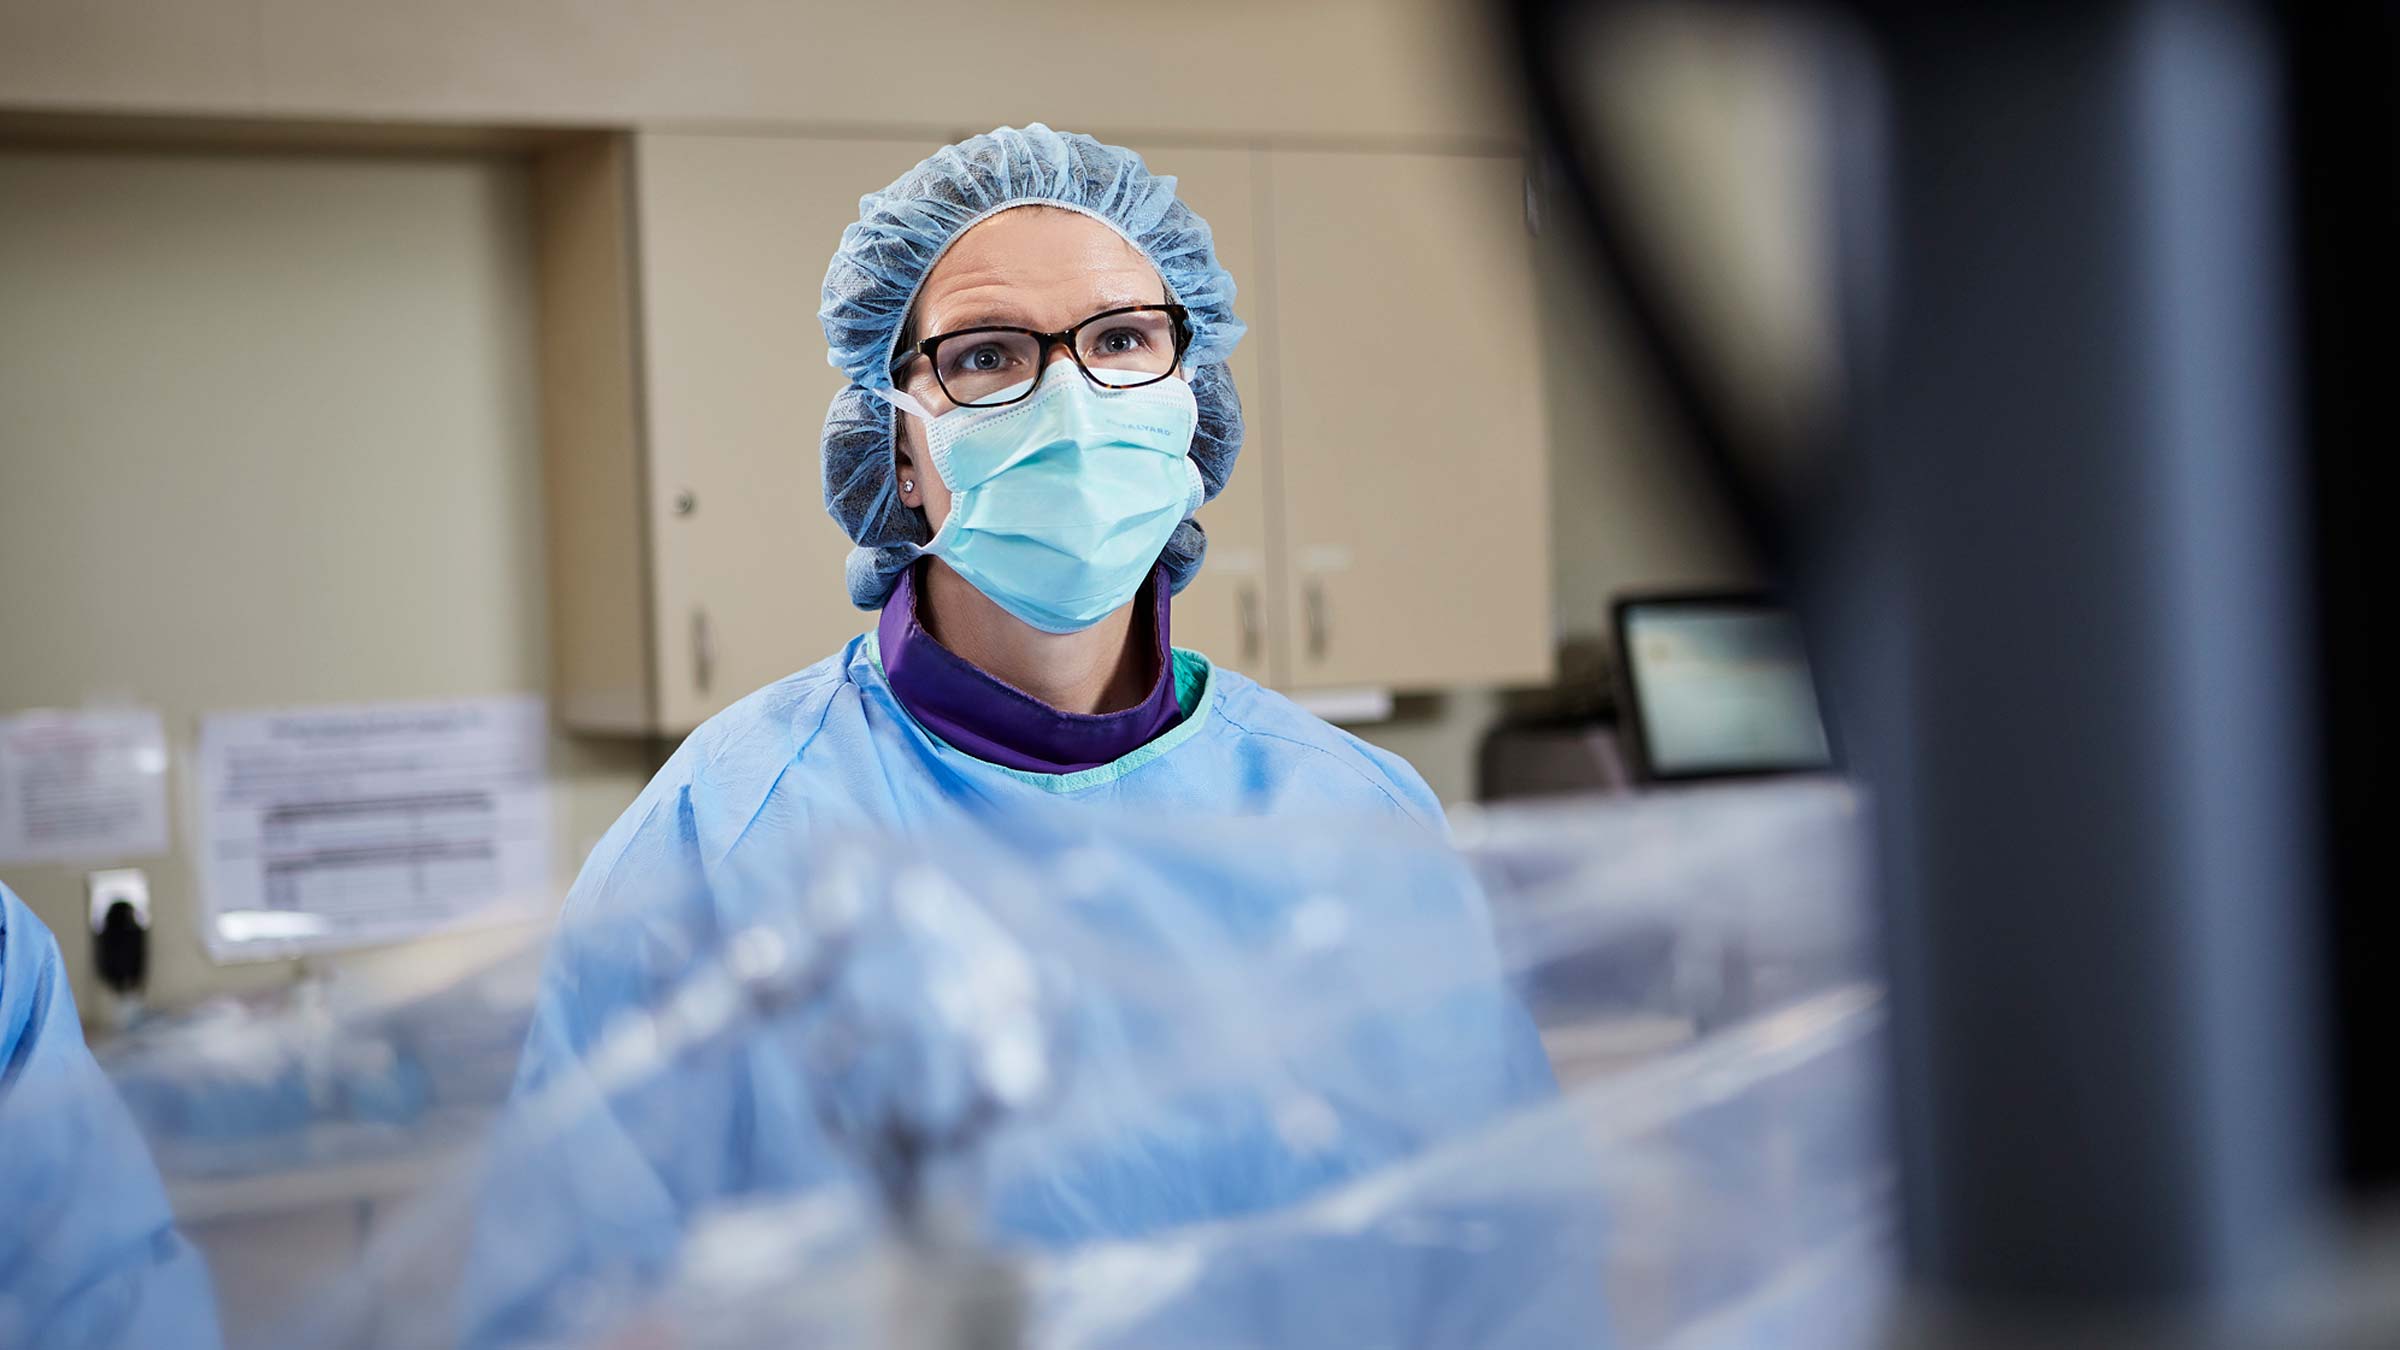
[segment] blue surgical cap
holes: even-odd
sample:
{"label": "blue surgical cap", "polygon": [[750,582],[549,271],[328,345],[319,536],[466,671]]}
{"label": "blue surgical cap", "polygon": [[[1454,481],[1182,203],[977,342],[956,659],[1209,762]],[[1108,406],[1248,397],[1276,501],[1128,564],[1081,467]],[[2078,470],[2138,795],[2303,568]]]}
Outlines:
{"label": "blue surgical cap", "polygon": [[[859,222],[846,227],[825,278],[820,316],[830,347],[829,361],[850,380],[828,408],[822,443],[826,508],[857,546],[848,560],[847,581],[852,601],[864,610],[881,607],[898,575],[921,555],[932,534],[922,512],[901,504],[894,479],[895,409],[871,390],[889,387],[899,339],[919,290],[941,256],[966,230],[1004,209],[1038,203],[1077,211],[1116,229],[1156,267],[1172,299],[1188,309],[1193,335],[1186,357],[1200,414],[1191,454],[1211,500],[1222,490],[1241,446],[1243,425],[1238,397],[1224,362],[1246,328],[1233,314],[1234,280],[1216,261],[1210,226],[1175,196],[1175,178],[1151,174],[1135,152],[1036,124],[999,129],[941,149],[884,189],[861,198]],[[1206,540],[1195,520],[1180,524],[1162,554],[1174,591],[1181,591],[1201,566]]]}

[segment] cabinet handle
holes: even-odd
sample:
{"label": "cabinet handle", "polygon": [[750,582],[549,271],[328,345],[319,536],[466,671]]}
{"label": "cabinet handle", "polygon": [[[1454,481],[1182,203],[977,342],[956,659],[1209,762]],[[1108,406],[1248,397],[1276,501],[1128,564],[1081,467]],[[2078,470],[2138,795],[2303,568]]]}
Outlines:
{"label": "cabinet handle", "polygon": [[1322,581],[1313,578],[1306,583],[1304,590],[1304,605],[1307,633],[1307,648],[1311,661],[1324,661],[1330,642],[1330,626],[1329,604]]}
{"label": "cabinet handle", "polygon": [[716,654],[712,627],[705,607],[695,606],[692,612],[691,632],[695,682],[697,689],[705,694],[712,685]]}
{"label": "cabinet handle", "polygon": [[1260,660],[1263,650],[1263,627],[1258,589],[1255,583],[1244,581],[1237,591],[1237,611],[1240,629],[1241,658],[1246,665],[1253,665]]}

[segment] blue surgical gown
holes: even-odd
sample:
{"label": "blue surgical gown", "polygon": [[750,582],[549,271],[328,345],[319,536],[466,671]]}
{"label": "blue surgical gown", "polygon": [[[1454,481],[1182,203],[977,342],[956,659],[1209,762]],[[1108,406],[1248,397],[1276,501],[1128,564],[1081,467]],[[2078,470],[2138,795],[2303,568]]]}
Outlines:
{"label": "blue surgical gown", "polygon": [[[518,1104],[585,1097],[590,1107],[496,1146],[482,1194],[466,1298],[470,1341],[490,1344],[557,1330],[561,1321],[669,1272],[697,1215],[746,1200],[797,1193],[859,1173],[825,1135],[828,1105],[775,1036],[671,1064],[633,1090],[592,1091],[594,1049],[610,1031],[666,1004],[680,974],[749,921],[761,877],[808,870],[812,839],[939,836],[950,822],[1133,818],[1155,823],[1269,815],[1309,831],[1403,832],[1439,858],[1440,806],[1407,763],[1324,724],[1281,697],[1186,650],[1174,653],[1183,721],[1118,762],[1062,776],[1016,771],[967,756],[925,732],[893,696],[870,633],[830,659],[748,696],[695,731],[592,853],[567,899],[517,1084]],[[1049,1251],[1281,1210],[1556,1092],[1531,1022],[1497,976],[1486,915],[1468,886],[1417,887],[1404,876],[1383,890],[1447,927],[1445,950],[1467,953],[1490,978],[1436,991],[1322,1048],[1278,1058],[1274,1092],[1231,1088],[1187,1095],[1067,1146],[1040,1134],[995,1146],[988,1164],[985,1236]],[[1210,857],[1196,848],[1189,869],[1217,869],[1194,916],[1123,915],[1101,920],[1122,949],[1220,952],[1232,963],[1309,897],[1272,884],[1275,858]],[[1483,1258],[1417,1251],[1381,1282],[1383,1311],[1420,1310],[1474,1268],[1480,1293],[1425,1324],[1454,1328],[1441,1344],[1552,1344],[1558,1331],[1510,1340],[1477,1323],[1517,1324],[1544,1254],[1501,1247]],[[1093,1012],[1079,1031],[1081,1088],[1133,1070],[1171,1032],[1117,1008]],[[1295,1142],[1281,1112],[1303,1094],[1332,1126]],[[1360,1332],[1341,1310],[1286,1288],[1274,1299]],[[1245,1009],[1216,1007],[1217,1024],[1249,1032]],[[1376,972],[1328,970],[1328,978],[1373,984]]]}
{"label": "blue surgical gown", "polygon": [[220,1343],[213,1298],[203,1261],[175,1228],[163,1188],[144,1141],[84,1042],[67,974],[52,933],[4,886],[0,886],[0,1347],[211,1347]]}

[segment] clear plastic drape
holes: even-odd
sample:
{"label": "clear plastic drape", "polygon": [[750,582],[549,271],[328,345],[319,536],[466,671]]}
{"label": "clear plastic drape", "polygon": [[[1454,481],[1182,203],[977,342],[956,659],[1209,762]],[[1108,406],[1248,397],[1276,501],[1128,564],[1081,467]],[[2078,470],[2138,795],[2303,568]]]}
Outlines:
{"label": "clear plastic drape", "polygon": [[832,839],[619,913],[578,915],[452,985],[407,999],[349,997],[339,983],[270,1007],[213,1010],[132,1037],[107,1062],[159,1161],[184,1230],[210,1260],[229,1344],[389,1347],[462,1344],[1047,1346],[1854,1346],[1869,1340],[1890,1281],[1891,1165],[1880,1096],[1883,1031],[1866,896],[1863,807],[1841,784],[1797,782],[1458,814],[1450,843],[1317,821],[980,821],[916,839]]}

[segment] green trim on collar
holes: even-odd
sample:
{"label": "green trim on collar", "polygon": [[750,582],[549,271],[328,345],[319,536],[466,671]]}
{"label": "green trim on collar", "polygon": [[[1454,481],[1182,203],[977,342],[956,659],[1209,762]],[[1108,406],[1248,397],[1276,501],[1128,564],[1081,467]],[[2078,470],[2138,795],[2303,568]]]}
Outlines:
{"label": "green trim on collar", "polygon": [[1201,652],[1173,647],[1171,653],[1176,699],[1183,717],[1191,718],[1204,702],[1214,676],[1213,666]]}

